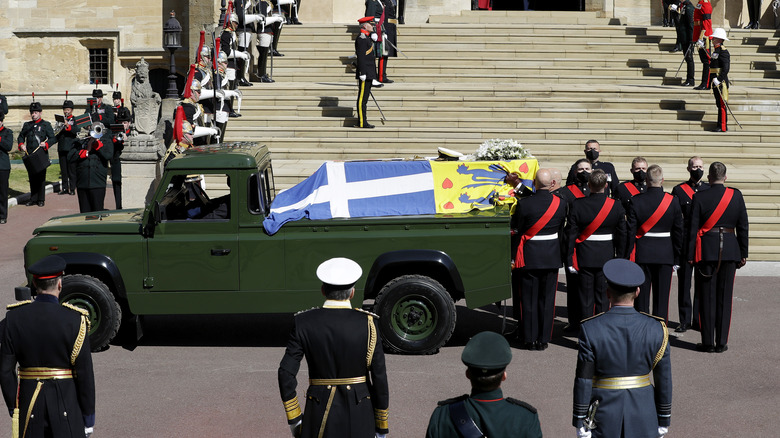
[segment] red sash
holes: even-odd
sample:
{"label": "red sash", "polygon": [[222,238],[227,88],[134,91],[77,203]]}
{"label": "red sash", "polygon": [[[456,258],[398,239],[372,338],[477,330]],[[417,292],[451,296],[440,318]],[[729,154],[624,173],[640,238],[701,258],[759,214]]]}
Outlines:
{"label": "red sash", "polygon": [[615,201],[611,198],[606,198],[605,202],[597,215],[594,219],[576,239],[575,244],[573,258],[573,266],[577,271],[579,268],[577,258],[577,249],[576,244],[582,243],[584,241],[594,233],[603,223],[605,221],[613,206]]}
{"label": "red sash", "polygon": [[[654,212],[639,228],[635,236],[637,240],[643,237],[648,231],[654,227],[657,223],[666,213],[673,199],[673,197],[669,194],[665,193],[661,202]],[[630,256],[630,261],[635,261],[635,244]]]}
{"label": "red sash", "polygon": [[683,183],[680,185],[682,190],[692,199],[692,198],[695,193],[691,186],[686,183]]}
{"label": "red sash", "polygon": [[577,185],[573,184],[572,184],[567,186],[567,187],[570,191],[575,197],[576,198],[581,198],[585,197],[584,193],[582,191]]}
{"label": "red sash", "polygon": [[554,215],[560,204],[560,198],[557,196],[553,196],[553,200],[548,208],[539,220],[528,229],[521,237],[515,257],[515,268],[521,268],[525,266],[523,247],[526,241],[534,237],[542,229],[547,225]]}
{"label": "red sash", "polygon": [[701,236],[710,231],[723,215],[729,204],[733,196],[734,189],[726,188],[724,193],[716,208],[712,214],[697,232],[695,252],[695,262],[698,262],[702,260],[701,249]]}
{"label": "red sash", "polygon": [[623,184],[632,196],[635,196],[641,193],[640,192],[631,182],[625,182],[627,183],[623,183]]}

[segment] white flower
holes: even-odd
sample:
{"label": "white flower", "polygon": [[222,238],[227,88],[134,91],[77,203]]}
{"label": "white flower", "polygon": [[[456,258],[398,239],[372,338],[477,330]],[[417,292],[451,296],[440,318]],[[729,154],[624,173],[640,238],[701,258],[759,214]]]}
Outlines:
{"label": "white flower", "polygon": [[528,158],[533,158],[533,155],[518,142],[511,139],[490,139],[482,143],[474,155],[476,160],[484,161],[507,160],[512,160]]}

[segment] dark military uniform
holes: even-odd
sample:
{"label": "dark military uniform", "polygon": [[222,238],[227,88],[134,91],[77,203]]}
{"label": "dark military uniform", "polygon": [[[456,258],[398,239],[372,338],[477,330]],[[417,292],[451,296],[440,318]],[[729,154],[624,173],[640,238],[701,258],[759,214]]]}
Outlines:
{"label": "dark military uniform", "polygon": [[[613,293],[613,307],[607,312],[582,322],[579,340],[579,348],[573,395],[573,426],[578,429],[583,427],[591,403],[597,399],[600,403],[595,414],[596,428],[592,430],[593,437],[616,437],[655,438],[659,436],[659,427],[669,428],[671,418],[672,388],[671,362],[667,328],[662,320],[636,311],[628,300],[615,299],[623,294],[635,293],[636,289],[644,280],[642,270],[635,264],[625,259],[614,259],[604,265],[605,276]],[[649,378],[652,371],[655,388]]]}
{"label": "dark military uniform", "polygon": [[72,113],[70,116],[66,117],[65,124],[62,130],[57,134],[56,139],[58,153],[61,173],[61,183],[60,194],[64,193],[75,194],[76,184],[75,163],[68,161],[68,154],[73,149],[77,136],[77,131],[73,126],[74,122]]}
{"label": "dark military uniform", "polygon": [[716,131],[727,131],[728,112],[726,107],[728,98],[728,92],[729,84],[728,75],[730,68],[730,55],[725,46],[721,45],[713,50],[710,58],[709,81],[712,84],[712,79],[716,78],[720,81],[720,85],[712,88],[718,112]]}
{"label": "dark military uniform", "polygon": [[682,215],[679,204],[672,195],[665,193],[661,187],[648,187],[647,192],[633,197],[627,218],[628,234],[628,248],[633,248],[632,258],[644,271],[645,281],[640,287],[640,293],[635,302],[636,309],[647,314],[650,310],[650,293],[652,288],[653,314],[668,321],[668,309],[673,265],[679,265],[683,242],[683,234]]}
{"label": "dark military uniform", "polygon": [[694,8],[690,0],[678,1],[678,18],[676,26],[677,36],[680,48],[683,53],[686,66],[686,78],[683,84],[685,86],[690,86],[695,85],[695,66],[693,58],[694,48],[690,46],[693,42],[693,20]]}
{"label": "dark military uniform", "polygon": [[695,8],[693,18],[693,37],[697,40],[705,38],[705,46],[699,49],[699,56],[702,63],[702,77],[700,85],[695,89],[710,89],[709,81],[710,57],[709,49],[711,44],[710,37],[713,31],[712,24],[712,6],[709,0],[699,0]]}
{"label": "dark military uniform", "polygon": [[[48,150],[50,146],[56,142],[52,127],[49,122],[42,119],[35,121],[31,121],[25,122],[18,136],[17,141],[20,145],[26,142],[27,154],[39,153],[43,153],[48,160]],[[45,201],[45,191],[46,169],[32,174],[28,173],[31,196],[28,205],[34,204],[43,205]]]}
{"label": "dark military uniform", "polygon": [[712,184],[710,189],[694,194],[690,223],[689,246],[688,254],[696,263],[696,282],[700,285],[701,301],[701,330],[703,347],[721,349],[727,345],[732,309],[733,286],[737,264],[748,257],[748,217],[743,196],[739,190],[726,187],[722,184]]}
{"label": "dark military uniform", "polygon": [[[578,290],[579,286],[579,280],[578,273],[573,273],[566,269],[565,270],[567,301],[567,318],[569,322],[568,330],[578,330],[580,320],[582,319],[581,314],[581,304]],[[567,216],[573,202],[576,199],[584,198],[590,194],[590,190],[587,183],[577,182],[566,186],[560,189],[558,193],[567,204]],[[563,259],[566,260],[566,252],[567,248],[564,245],[564,250]],[[566,241],[565,235],[563,236],[564,243]]]}
{"label": "dark military uniform", "polygon": [[295,324],[278,371],[279,388],[289,423],[294,424],[302,417],[296,394],[297,381],[296,376],[304,355],[308,364],[309,386],[306,392],[306,403],[302,426],[302,437],[336,437],[340,438],[361,437],[373,437],[375,432],[388,433],[387,419],[389,400],[388,386],[382,345],[373,315],[356,309],[334,307],[328,300],[323,308],[310,310],[295,315]]}
{"label": "dark military uniform", "polygon": [[395,82],[388,78],[386,73],[387,69],[388,57],[397,57],[397,27],[398,21],[396,17],[396,11],[397,5],[395,0],[366,0],[366,11],[365,16],[371,16],[375,17],[375,21],[379,21],[384,11],[385,19],[381,29],[376,29],[376,32],[384,34],[383,38],[387,39],[380,44],[379,41],[375,48],[375,54],[378,59],[378,81],[386,83],[390,83]]}
{"label": "dark military uniform", "polygon": [[89,138],[80,143],[70,151],[68,159],[76,164],[76,173],[77,189],[80,213],[100,211],[104,210],[104,201],[107,181],[108,163],[113,157],[113,142],[106,137],[106,141]]}
{"label": "dark military uniform", "polygon": [[[604,263],[615,257],[624,257],[626,246],[626,230],[625,213],[620,203],[610,198],[604,193],[592,193],[587,197],[574,201],[568,216],[566,228],[567,242],[567,266],[572,266],[578,271],[580,300],[582,317],[586,318],[606,310],[608,306],[606,295],[606,284],[602,270]],[[590,228],[599,221],[599,217],[603,218],[590,235],[586,235]]]}
{"label": "dark military uniform", "polygon": [[[117,210],[122,210],[122,182],[121,159],[121,155],[124,148],[124,144],[130,133],[130,128],[112,136],[113,148],[113,154],[110,160],[112,188],[115,200],[115,206]],[[122,107],[118,110],[117,124],[125,121],[130,121],[131,117],[129,109]]]}
{"label": "dark military uniform", "polygon": [[745,29],[759,29],[760,27],[761,6],[762,0],[747,0],[749,22]]}
{"label": "dark military uniform", "polygon": [[[356,78],[358,82],[357,110],[358,114],[358,127],[363,128],[374,127],[368,123],[366,112],[368,100],[371,93],[372,81],[377,79],[376,69],[373,56],[374,46],[370,37],[370,33],[362,29],[355,41],[355,49],[357,58],[356,71]],[[365,74],[365,80],[360,78]]]}
{"label": "dark military uniform", "polygon": [[520,310],[522,305],[523,342],[528,345],[536,342],[535,349],[545,348],[551,337],[555,312],[555,295],[557,286],[558,270],[562,265],[563,229],[566,217],[566,202],[546,190],[539,190],[531,196],[521,199],[512,218],[512,229],[516,231],[516,241],[513,247],[514,265],[519,271],[519,286],[512,294],[516,317],[521,314]]}
{"label": "dark military uniform", "polygon": [[[609,162],[596,161],[591,163],[592,171],[599,169],[604,171],[607,177],[607,184],[605,188],[605,192],[607,196],[614,196],[618,189],[620,183],[613,164]],[[570,170],[566,180],[566,185],[576,184],[576,176],[577,172],[575,163],[570,167]]]}
{"label": "dark military uniform", "polygon": [[8,109],[7,98],[4,96],[0,94],[0,112],[2,112],[5,116],[8,112]]}
{"label": "dark military uniform", "polygon": [[[8,199],[9,179],[11,167],[10,163],[9,154],[13,146],[13,134],[12,130],[4,126],[0,127],[0,223],[5,223],[7,219],[8,207]],[[4,116],[2,114],[0,121]]]}
{"label": "dark military uniform", "polygon": [[632,198],[635,196],[646,192],[647,186],[645,181],[637,182],[634,180],[626,181],[619,185],[614,197],[620,201],[625,211],[628,211]]}
{"label": "dark military uniform", "polygon": [[693,194],[699,191],[709,189],[709,184],[700,181],[697,183],[687,181],[674,187],[671,194],[676,197],[680,205],[683,218],[683,235],[684,241],[680,258],[679,269],[677,270],[678,286],[678,309],[679,313],[680,331],[686,330],[691,327],[699,327],[699,295],[697,286],[694,295],[693,303],[692,303],[690,291],[693,268],[687,261],[692,259],[693,256],[688,254],[690,229],[689,228]]}
{"label": "dark military uniform", "polygon": [[98,122],[102,123],[108,131],[110,130],[110,126],[115,123],[114,118],[114,114],[113,107],[103,103],[92,107],[88,107],[84,114],[90,114],[93,123]]}

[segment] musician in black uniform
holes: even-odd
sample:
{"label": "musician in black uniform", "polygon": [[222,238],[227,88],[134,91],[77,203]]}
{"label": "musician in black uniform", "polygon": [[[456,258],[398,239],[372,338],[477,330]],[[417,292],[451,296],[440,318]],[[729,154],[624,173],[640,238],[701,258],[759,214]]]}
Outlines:
{"label": "musician in black uniform", "polygon": [[[38,102],[32,102],[29,109],[31,116],[31,121],[25,122],[17,138],[18,147],[20,151],[24,152],[30,155],[35,154],[44,154],[48,162],[48,150],[50,146],[56,142],[56,138],[49,122],[42,119],[42,105]],[[31,196],[25,205],[30,206],[36,204],[42,208],[45,203],[45,193],[46,167],[41,170],[31,172],[31,168],[28,168],[28,174]]]}
{"label": "musician in black uniform", "polygon": [[710,83],[712,87],[718,112],[717,125],[713,132],[726,132],[728,119],[727,106],[729,82],[728,75],[730,68],[730,54],[723,44],[724,41],[729,41],[723,28],[715,28],[711,36],[712,38],[713,50],[710,59],[710,67],[709,71],[710,79]]}
{"label": "musician in black uniform", "polygon": [[69,153],[68,160],[76,164],[76,183],[80,213],[103,211],[107,181],[108,163],[113,157],[113,143],[107,130],[104,136],[100,136],[92,129],[89,137],[75,144],[74,148]]}
{"label": "musician in black uniform", "polygon": [[112,91],[112,99],[113,107],[112,105],[114,119],[116,122],[117,115],[119,114],[120,108],[126,108],[124,105],[124,101],[122,97],[121,91]]}
{"label": "musician in black uniform", "polygon": [[744,266],[748,255],[748,217],[743,196],[738,189],[728,188],[724,185],[726,178],[726,166],[720,162],[714,162],[709,166],[708,179],[711,188],[694,194],[691,216],[689,240],[689,262],[695,265],[696,282],[700,285],[701,301],[700,311],[702,343],[697,347],[702,351],[719,353],[727,350],[727,346],[732,308],[733,287],[736,270]]}
{"label": "musician in black uniform", "polygon": [[[671,419],[672,393],[672,373],[667,327],[662,320],[637,312],[632,304],[639,292],[638,287],[644,280],[642,271],[635,263],[622,259],[614,259],[607,262],[603,268],[608,286],[607,292],[611,306],[609,311],[583,321],[579,337],[579,349],[573,393],[573,417],[572,424],[577,430],[577,438],[640,437],[662,438],[667,434]],[[596,400],[600,401],[594,417],[597,428],[588,431],[585,421],[589,411],[589,406]],[[651,371],[653,375],[652,384],[650,376]]]}
{"label": "musician in black uniform", "polygon": [[646,178],[648,166],[646,159],[642,157],[635,157],[632,161],[630,171],[632,175],[632,180],[623,182],[618,186],[618,190],[615,194],[615,199],[620,200],[625,211],[628,211],[631,200],[632,197],[645,192],[647,188]]}
{"label": "musician in black uniform", "polygon": [[539,169],[536,174],[534,182],[536,190],[532,195],[520,199],[511,220],[514,237],[513,248],[514,269],[518,270],[519,284],[513,283],[513,300],[516,318],[520,313],[522,302],[522,342],[527,350],[546,350],[551,337],[555,313],[555,296],[557,284],[558,270],[562,265],[563,249],[563,229],[566,217],[566,202],[550,192],[552,179],[551,172],[547,169]]}
{"label": "musician in black uniform", "polygon": [[[586,158],[578,159],[574,164],[576,171],[576,177],[574,182],[561,188],[558,193],[567,204],[567,216],[573,202],[576,199],[584,198],[590,194],[590,190],[588,186],[588,181],[592,170],[590,161]],[[581,304],[578,290],[579,286],[579,278],[577,272],[573,272],[565,268],[566,287],[567,315],[568,322],[564,328],[564,332],[575,333],[579,332],[579,324],[581,320]],[[567,258],[564,252],[564,260]]]}
{"label": "musician in black uniform", "polygon": [[[95,422],[95,385],[89,339],[89,316],[86,311],[72,305],[59,303],[59,295],[62,289],[62,276],[66,268],[66,263],[60,256],[50,255],[28,267],[38,294],[33,302],[29,300],[9,305],[5,320],[0,351],[0,385],[6,405],[18,426],[20,435],[31,438],[56,437],[88,437],[92,434]],[[17,377],[17,362],[20,368]]]}
{"label": "musician in black uniform", "polygon": [[683,242],[683,234],[682,215],[679,204],[672,195],[663,191],[663,172],[659,165],[651,165],[647,171],[647,192],[634,196],[627,215],[628,245],[629,250],[633,249],[630,257],[643,269],[645,280],[640,287],[640,293],[635,302],[636,310],[650,314],[650,295],[652,286],[652,314],[668,322],[668,309],[673,266],[679,266]]}
{"label": "musician in black uniform", "polygon": [[8,208],[8,198],[9,180],[11,167],[10,163],[9,154],[13,147],[13,131],[4,126],[5,113],[0,110],[0,224],[4,224],[7,222]]}
{"label": "musician in black uniform", "polygon": [[619,202],[607,197],[605,190],[607,179],[604,171],[597,169],[591,173],[588,184],[591,192],[589,196],[574,201],[568,215],[566,228],[567,242],[567,270],[579,273],[579,293],[583,319],[608,309],[606,294],[606,284],[602,270],[604,263],[613,258],[625,257],[626,241],[626,230],[625,213]]}
{"label": "musician in black uniform", "polygon": [[117,113],[116,122],[122,124],[122,130],[113,134],[112,138],[113,146],[113,154],[110,160],[112,186],[115,202],[115,206],[117,210],[122,210],[122,183],[121,156],[126,141],[130,135],[131,114],[128,108],[121,107]]}
{"label": "musician in black uniform", "polygon": [[363,128],[374,128],[374,125],[368,124],[366,112],[367,103],[371,93],[372,84],[376,81],[377,76],[373,53],[374,51],[374,45],[371,39],[376,39],[376,35],[374,32],[374,16],[367,16],[357,20],[360,24],[360,33],[355,40],[355,49],[357,58],[356,69],[356,79],[358,79],[358,93],[357,102],[358,124],[356,127]]}
{"label": "musician in black uniform", "polygon": [[[362,270],[356,262],[345,258],[334,258],[321,263],[317,269],[317,277],[323,282],[321,292],[327,299],[322,307],[298,313],[278,373],[279,388],[289,424],[294,437],[383,437],[388,433],[388,417],[389,395],[384,355],[376,321],[377,316],[352,306],[349,301],[355,293],[354,285],[361,278]],[[304,355],[308,364],[309,385],[306,395],[305,411],[302,416],[296,393],[297,383],[296,378]]]}
{"label": "musician in black uniform", "polygon": [[8,109],[7,98],[1,94],[0,95],[0,111],[3,115],[7,115],[8,111]]}
{"label": "musician in black uniform", "polygon": [[61,173],[61,186],[59,194],[62,195],[68,194],[75,195],[76,187],[76,181],[75,164],[68,161],[68,154],[73,147],[77,137],[77,130],[74,126],[74,122],[73,111],[75,107],[71,100],[65,100],[62,107],[65,120],[63,127],[56,136],[56,140]]}
{"label": "musician in black uniform", "polygon": [[110,129],[110,127],[114,122],[114,112],[112,107],[103,103],[103,97],[104,95],[101,89],[97,88],[92,91],[93,103],[86,109],[85,114],[89,113],[93,123],[99,122],[103,124],[106,129]]}
{"label": "musician in black uniform", "polygon": [[[615,196],[619,184],[619,180],[613,164],[609,162],[600,161],[599,156],[601,151],[599,142],[595,140],[588,140],[585,145],[585,157],[590,161],[592,170],[600,169],[605,172],[607,179],[607,184],[605,188],[605,192],[607,196]],[[575,183],[577,171],[575,167],[576,163],[570,168],[565,184],[569,185]]]}
{"label": "musician in black uniform", "polygon": [[502,336],[494,332],[486,331],[477,334],[469,340],[462,352],[461,361],[467,366],[466,375],[471,383],[471,393],[439,402],[430,419],[425,438],[451,438],[468,436],[534,438],[542,438],[542,433],[536,408],[527,403],[509,397],[505,398],[501,389],[501,383],[507,379],[506,368],[513,358],[510,346]]}
{"label": "musician in black uniform", "polygon": [[762,0],[747,0],[748,11],[749,19],[749,23],[743,28],[748,29],[760,29],[760,17],[762,12],[761,8]]}
{"label": "musician in black uniform", "polygon": [[692,257],[688,255],[689,242],[688,240],[690,232],[689,228],[692,203],[692,199],[695,193],[709,188],[709,184],[703,181],[703,160],[697,156],[689,158],[687,169],[690,175],[689,180],[679,184],[673,188],[672,194],[679,202],[683,218],[683,232],[684,242],[679,267],[677,271],[678,285],[678,299],[679,325],[674,331],[678,333],[684,333],[690,328],[699,329],[699,310],[700,298],[697,285],[695,289],[693,303],[691,300],[692,266],[686,262]]}

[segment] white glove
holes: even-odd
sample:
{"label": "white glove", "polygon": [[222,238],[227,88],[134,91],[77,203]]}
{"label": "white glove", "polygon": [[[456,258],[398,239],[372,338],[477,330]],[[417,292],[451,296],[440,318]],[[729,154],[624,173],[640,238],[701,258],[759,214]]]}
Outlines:
{"label": "white glove", "polygon": [[385,434],[375,433],[375,437],[378,438],[387,438],[388,434]]}
{"label": "white glove", "polygon": [[374,21],[378,23],[380,20],[380,18],[376,18],[375,16]]}
{"label": "white glove", "polygon": [[680,265],[673,265],[673,272],[676,272],[680,267]]}
{"label": "white glove", "polygon": [[568,266],[567,268],[569,273],[576,274],[578,271],[572,266]]}
{"label": "white glove", "polygon": [[576,430],[577,438],[591,438],[591,431],[587,430],[583,427],[581,427]]}
{"label": "white glove", "polygon": [[670,10],[673,11],[677,11],[678,8],[677,5],[673,4],[670,6]]}
{"label": "white glove", "polygon": [[665,436],[668,432],[668,427],[663,427],[659,426],[658,429],[658,438],[664,438]]}
{"label": "white glove", "polygon": [[[84,431],[85,433],[85,437],[88,438],[92,435],[94,431],[94,427],[85,427]],[[660,431],[660,428],[659,429]]]}
{"label": "white glove", "polygon": [[372,33],[371,36],[372,41],[376,42],[377,40],[378,42],[378,35],[376,33]]}
{"label": "white glove", "polygon": [[302,419],[299,419],[297,423],[291,424],[289,425],[291,432],[292,436],[296,438],[300,437],[301,433],[302,423]]}
{"label": "white glove", "polygon": [[360,75],[359,78],[361,81],[366,81],[367,77],[364,73],[363,75]]}
{"label": "white glove", "polygon": [[717,87],[722,83],[717,78],[713,78],[712,83],[713,86]]}
{"label": "white glove", "polygon": [[700,49],[704,47],[705,43],[704,44],[704,39],[701,39],[696,42],[696,47]]}
{"label": "white glove", "polygon": [[283,20],[281,16],[275,15],[274,16],[266,17],[265,22],[268,25],[275,23],[280,22]]}

